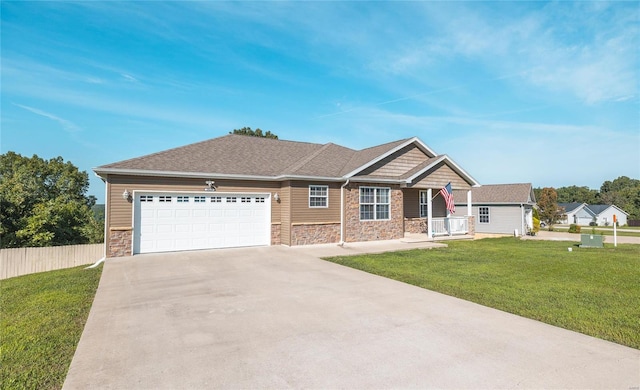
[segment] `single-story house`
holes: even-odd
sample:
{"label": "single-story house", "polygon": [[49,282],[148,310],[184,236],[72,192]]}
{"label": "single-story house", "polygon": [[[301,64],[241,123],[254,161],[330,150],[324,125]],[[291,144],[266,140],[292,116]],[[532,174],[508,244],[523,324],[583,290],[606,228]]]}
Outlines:
{"label": "single-story house", "polygon": [[595,216],[594,212],[590,209],[586,203],[571,202],[569,203],[558,203],[558,206],[564,210],[564,218],[559,222],[566,224],[575,224],[584,226],[588,226],[592,222],[595,220]]}
{"label": "single-story house", "polygon": [[[217,138],[94,168],[95,173],[106,183],[106,257],[127,256],[140,253],[264,245],[296,245],[351,242],[402,238],[406,232],[425,232],[431,237],[442,225],[448,211],[439,190],[449,183],[454,190],[466,191],[469,205],[472,199],[471,188],[480,184],[447,155],[436,153],[418,138],[404,139],[360,150],[355,150],[331,143],[323,144],[278,140],[237,135],[228,135]],[[474,234],[474,216],[461,216],[455,227],[456,233]]]}
{"label": "single-story house", "polygon": [[617,206],[615,205],[589,205],[585,203],[572,203],[559,203],[558,205],[565,210],[565,218],[559,222],[567,224],[575,224],[583,226],[589,226],[592,222],[599,226],[608,226],[613,224],[613,216],[616,215],[619,225],[626,225],[628,216],[629,214]]}
{"label": "single-story house", "polygon": [[612,226],[614,218],[612,217],[615,215],[620,226],[627,225],[628,213],[623,210],[615,205],[588,205],[589,210],[595,215],[594,222],[599,226]]}
{"label": "single-story house", "polygon": [[[472,214],[476,222],[475,231],[481,233],[515,234],[520,235],[525,234],[533,228],[533,211],[536,201],[531,182],[530,183],[504,184],[484,185],[472,188],[471,192],[472,200]],[[467,206],[466,192],[454,191],[454,199],[456,206],[455,215],[465,215],[469,214]]]}

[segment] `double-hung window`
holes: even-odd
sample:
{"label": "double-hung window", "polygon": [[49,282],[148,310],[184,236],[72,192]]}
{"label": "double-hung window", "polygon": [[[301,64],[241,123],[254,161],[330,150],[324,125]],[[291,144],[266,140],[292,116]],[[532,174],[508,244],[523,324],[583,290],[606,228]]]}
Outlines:
{"label": "double-hung window", "polygon": [[390,188],[374,187],[360,187],[360,220],[390,220]]}
{"label": "double-hung window", "polygon": [[419,207],[420,217],[427,217],[428,215],[428,192],[426,191],[420,191],[419,194]]}
{"label": "double-hung window", "polygon": [[490,222],[490,218],[489,207],[479,207],[479,223],[483,223],[487,224]]}
{"label": "double-hung window", "polygon": [[309,185],[309,208],[328,208],[328,186],[324,185]]}

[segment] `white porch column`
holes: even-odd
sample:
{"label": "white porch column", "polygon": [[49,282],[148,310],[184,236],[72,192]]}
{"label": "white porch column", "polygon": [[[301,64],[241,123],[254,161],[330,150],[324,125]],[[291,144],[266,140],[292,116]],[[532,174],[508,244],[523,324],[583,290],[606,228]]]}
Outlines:
{"label": "white porch column", "polygon": [[473,191],[469,190],[467,192],[467,216],[471,216],[473,215],[472,210],[472,192]]}
{"label": "white porch column", "polygon": [[427,190],[427,234],[429,238],[433,237],[432,222],[432,189],[430,188],[428,189]]}

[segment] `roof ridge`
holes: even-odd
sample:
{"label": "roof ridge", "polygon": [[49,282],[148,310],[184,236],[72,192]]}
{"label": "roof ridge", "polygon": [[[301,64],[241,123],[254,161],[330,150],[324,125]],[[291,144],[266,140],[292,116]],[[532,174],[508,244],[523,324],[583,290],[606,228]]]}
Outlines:
{"label": "roof ridge", "polygon": [[323,151],[327,149],[332,143],[326,143],[328,144],[323,144],[320,148],[313,153],[310,154],[304,157],[299,160],[289,168],[289,169],[291,173],[295,172],[301,168],[307,163],[317,156]]}
{"label": "roof ridge", "polygon": [[226,138],[232,138],[243,137],[250,138],[258,142],[273,142],[295,144],[317,145],[321,145],[323,144],[309,142],[278,139],[276,139],[238,134],[226,134],[224,135],[188,144],[155,152],[136,157],[118,161],[98,166],[101,167],[107,167],[111,165],[118,164],[127,163],[143,159],[170,152],[211,142],[216,140],[220,140]]}
{"label": "roof ridge", "polygon": [[416,137],[411,137],[409,138],[401,139],[393,141],[388,142],[383,144],[376,145],[362,149],[355,151],[358,152],[363,152],[370,149],[381,147],[388,145],[398,143],[396,144],[401,144],[407,141],[414,139]]}
{"label": "roof ridge", "polygon": [[211,138],[206,140],[198,141],[193,143],[172,148],[155,152],[148,154],[111,163],[100,166],[98,167],[102,167],[117,164],[125,163],[147,158],[161,154],[177,150],[188,147],[191,147],[205,143],[215,140],[233,136],[233,134],[225,134],[227,135]]}

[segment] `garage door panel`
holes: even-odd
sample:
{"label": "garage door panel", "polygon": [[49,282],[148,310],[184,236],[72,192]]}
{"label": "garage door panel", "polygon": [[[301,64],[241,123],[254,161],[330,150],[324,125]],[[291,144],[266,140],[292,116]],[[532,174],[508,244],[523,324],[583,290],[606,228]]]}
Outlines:
{"label": "garage door panel", "polygon": [[192,211],[192,216],[198,218],[206,218],[207,216],[207,210],[205,209],[196,209]]}
{"label": "garage door panel", "polygon": [[175,232],[178,233],[192,232],[192,226],[188,224],[179,224],[175,226]]}
{"label": "garage door panel", "polygon": [[270,205],[268,195],[224,194],[209,196],[175,193],[154,194],[136,195],[136,210],[134,214],[134,253],[142,253],[230,247],[264,245],[270,245]]}
{"label": "garage door panel", "polygon": [[207,225],[204,223],[196,223],[198,224],[193,224],[193,232],[196,233],[204,232],[205,234],[207,231]]}
{"label": "garage door panel", "polygon": [[174,210],[170,209],[161,209],[156,211],[156,217],[159,218],[173,218],[174,214]]}
{"label": "garage door panel", "polygon": [[144,218],[154,218],[155,216],[155,210],[152,210],[146,209],[141,211],[143,219]]}
{"label": "garage door panel", "polygon": [[173,225],[165,224],[158,224],[157,223],[155,232],[158,233],[162,234],[163,233],[172,233],[174,228],[174,226]]}

